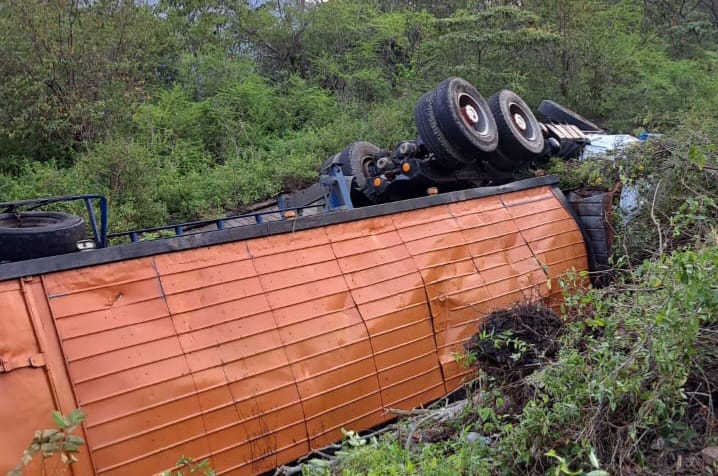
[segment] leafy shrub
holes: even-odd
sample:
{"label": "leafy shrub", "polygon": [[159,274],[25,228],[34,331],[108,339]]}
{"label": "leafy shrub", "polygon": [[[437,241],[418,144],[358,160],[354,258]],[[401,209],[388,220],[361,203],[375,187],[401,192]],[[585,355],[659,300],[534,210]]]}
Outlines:
{"label": "leafy shrub", "polygon": [[[23,453],[20,462],[14,469],[7,473],[7,476],[22,476],[24,470],[33,460],[38,455],[42,457],[40,464],[41,474],[50,474],[54,476],[63,474],[67,471],[69,466],[77,462],[77,454],[85,443],[82,437],[72,434],[80,425],[85,418],[84,414],[79,408],[72,411],[66,416],[57,411],[53,411],[52,415],[56,428],[36,431],[34,436],[28,447]],[[51,471],[47,467],[52,467]]]}

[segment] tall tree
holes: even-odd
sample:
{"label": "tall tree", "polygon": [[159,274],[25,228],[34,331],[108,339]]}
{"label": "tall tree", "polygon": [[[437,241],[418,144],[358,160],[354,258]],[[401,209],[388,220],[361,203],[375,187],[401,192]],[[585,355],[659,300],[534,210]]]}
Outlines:
{"label": "tall tree", "polygon": [[0,99],[4,103],[0,115],[0,145],[13,153],[29,155],[39,159],[55,158],[67,161],[76,147],[84,142],[97,139],[128,117],[124,105],[145,96],[147,84],[154,81],[166,44],[161,21],[145,6],[139,6],[130,0],[0,0],[0,59],[4,80],[0,86]]}

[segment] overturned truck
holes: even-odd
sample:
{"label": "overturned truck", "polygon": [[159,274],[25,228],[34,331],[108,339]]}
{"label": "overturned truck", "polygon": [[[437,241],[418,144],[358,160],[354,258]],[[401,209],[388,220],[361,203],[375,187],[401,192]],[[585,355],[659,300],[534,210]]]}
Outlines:
{"label": "overturned truck", "polygon": [[79,405],[87,416],[80,433],[87,443],[72,470],[76,474],[125,475],[152,474],[173,468],[180,457],[207,458],[219,474],[258,474],[289,462],[343,437],[340,429],[365,430],[391,420],[389,409],[409,409],[425,405],[460,387],[473,373],[456,359],[484,316],[518,302],[540,300],[555,306],[563,299],[555,280],[567,273],[596,267],[588,232],[551,175],[514,181],[510,172],[546,155],[579,148],[585,137],[576,125],[539,123],[517,95],[502,91],[486,102],[466,81],[451,77],[418,101],[415,114],[420,137],[386,152],[362,141],[327,159],[319,184],[253,213],[213,221],[107,235],[107,207],[102,197],[84,195],[92,237],[84,239],[84,226],[58,212],[25,211],[68,197],[5,203],[0,220],[0,241],[4,253],[0,267],[0,382],[5,400],[0,416],[6,424],[0,434],[0,473],[14,467],[34,430],[51,426],[51,409],[67,413]]}

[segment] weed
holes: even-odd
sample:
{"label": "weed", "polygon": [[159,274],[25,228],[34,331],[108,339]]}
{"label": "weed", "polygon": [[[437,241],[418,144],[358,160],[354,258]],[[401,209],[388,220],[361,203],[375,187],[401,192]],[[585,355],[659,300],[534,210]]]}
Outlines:
{"label": "weed", "polygon": [[9,476],[21,476],[25,467],[29,465],[38,454],[42,457],[40,468],[41,475],[57,476],[65,473],[71,465],[77,462],[77,455],[84,444],[83,438],[71,433],[86,419],[84,414],[79,408],[72,411],[66,416],[57,411],[53,411],[52,418],[57,428],[38,430],[29,445],[24,451],[19,464],[6,475]]}

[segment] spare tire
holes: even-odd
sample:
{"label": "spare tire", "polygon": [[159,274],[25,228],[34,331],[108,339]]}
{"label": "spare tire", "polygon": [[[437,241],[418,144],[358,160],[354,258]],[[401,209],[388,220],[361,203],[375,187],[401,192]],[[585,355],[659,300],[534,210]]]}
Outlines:
{"label": "spare tire", "polygon": [[544,140],[540,125],[538,121],[526,103],[515,93],[509,90],[501,90],[490,97],[488,101],[498,129],[499,138],[498,153],[493,156],[492,165],[503,170],[511,170],[519,167],[544,151]]}
{"label": "spare tire", "polygon": [[438,125],[434,112],[433,103],[435,91],[430,91],[421,96],[415,104],[413,113],[419,137],[425,148],[434,155],[436,161],[439,165],[448,169],[459,169],[472,160],[468,157],[463,157],[461,153],[450,143]]}
{"label": "spare tire", "polygon": [[0,261],[21,261],[40,257],[57,255],[77,251],[76,243],[86,237],[85,223],[81,217],[61,212],[50,212],[30,211],[15,214],[11,213],[0,214]]}
{"label": "spare tire", "polygon": [[456,158],[465,163],[473,163],[481,156],[485,156],[495,150],[499,140],[495,120],[486,101],[475,87],[460,77],[451,77],[441,82],[435,90],[433,98],[433,109],[436,121],[444,135],[461,155]]}
{"label": "spare tire", "polygon": [[564,123],[577,126],[580,130],[600,133],[604,133],[604,130],[594,123],[583,117],[571,110],[564,107],[554,101],[544,100],[539,104],[538,111],[542,116],[551,121],[559,123]]}

